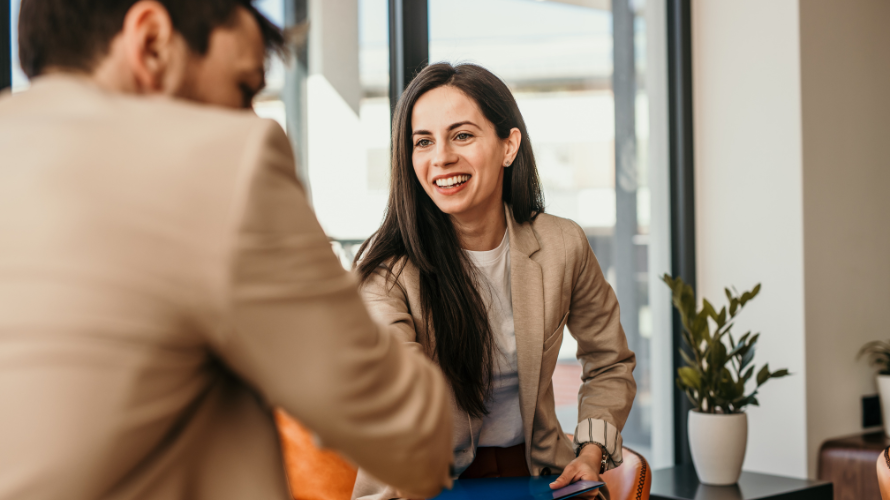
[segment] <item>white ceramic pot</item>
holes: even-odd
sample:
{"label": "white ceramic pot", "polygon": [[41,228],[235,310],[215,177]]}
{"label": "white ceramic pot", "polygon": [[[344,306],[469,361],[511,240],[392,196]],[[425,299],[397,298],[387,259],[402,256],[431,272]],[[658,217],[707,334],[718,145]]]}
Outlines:
{"label": "white ceramic pot", "polygon": [[701,413],[691,410],[688,419],[688,433],[692,457],[701,484],[720,486],[736,484],[739,479],[746,451],[747,441],[747,415],[743,413],[726,415]]}
{"label": "white ceramic pot", "polygon": [[886,436],[890,437],[890,375],[877,375],[877,386],[879,391],[882,415],[885,434]]}

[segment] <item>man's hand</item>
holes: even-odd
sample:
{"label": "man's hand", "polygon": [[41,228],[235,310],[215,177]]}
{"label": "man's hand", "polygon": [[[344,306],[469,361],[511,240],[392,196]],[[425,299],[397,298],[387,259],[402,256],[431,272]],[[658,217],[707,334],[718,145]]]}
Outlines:
{"label": "man's hand", "polygon": [[553,490],[565,487],[575,482],[582,480],[601,481],[599,472],[601,467],[602,457],[602,450],[599,445],[590,444],[583,447],[578,457],[569,464],[562,473],[550,486]]}

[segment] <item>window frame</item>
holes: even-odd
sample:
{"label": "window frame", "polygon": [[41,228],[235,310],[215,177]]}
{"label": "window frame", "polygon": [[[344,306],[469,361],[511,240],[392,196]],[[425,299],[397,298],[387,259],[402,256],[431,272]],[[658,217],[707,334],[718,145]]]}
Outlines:
{"label": "window frame", "polygon": [[[691,0],[666,0],[669,140],[670,216],[672,275],[681,277],[695,289],[696,283],[693,117],[692,82]],[[390,16],[390,99],[393,110],[401,93],[416,73],[429,62],[428,0],[389,0]],[[687,432],[688,412],[691,407],[684,392],[675,387],[673,396],[674,460],[676,465],[692,464]],[[684,364],[679,351],[682,346],[682,325],[675,309],[672,314],[673,373]],[[404,52],[406,47],[412,47],[409,53]]]}
{"label": "window frame", "polygon": [[12,42],[11,38],[12,34],[11,15],[11,0],[0,0],[0,92],[12,87]]}
{"label": "window frame", "polygon": [[[669,116],[669,163],[671,199],[671,239],[672,273],[696,289],[696,259],[693,122],[692,77],[691,0],[667,0],[668,92]],[[688,415],[691,405],[683,391],[674,387],[674,452],[676,465],[692,464],[688,438]],[[685,365],[679,352],[683,345],[681,320],[677,311],[673,310],[673,372]]]}

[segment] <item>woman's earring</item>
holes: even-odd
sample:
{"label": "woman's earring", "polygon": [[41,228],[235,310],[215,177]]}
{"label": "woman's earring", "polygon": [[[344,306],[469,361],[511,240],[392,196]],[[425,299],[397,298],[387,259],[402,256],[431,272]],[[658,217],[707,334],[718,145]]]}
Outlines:
{"label": "woman's earring", "polygon": [[511,162],[509,161],[507,161],[504,166],[506,167],[510,167],[511,166]]}

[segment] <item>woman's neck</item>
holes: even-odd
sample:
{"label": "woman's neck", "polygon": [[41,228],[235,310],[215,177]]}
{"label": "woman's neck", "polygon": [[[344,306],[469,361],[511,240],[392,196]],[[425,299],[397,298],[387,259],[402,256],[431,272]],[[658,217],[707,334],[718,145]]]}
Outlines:
{"label": "woman's neck", "polygon": [[488,251],[497,248],[503,240],[504,235],[507,229],[506,220],[506,215],[503,203],[499,203],[479,217],[465,217],[451,216],[463,249],[473,251]]}

